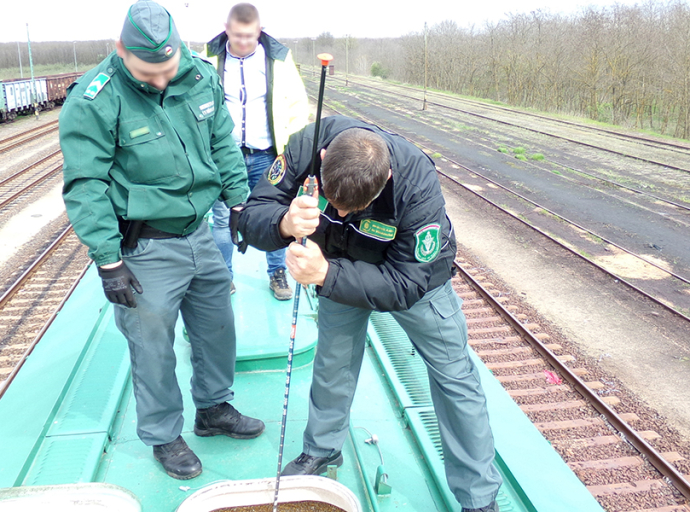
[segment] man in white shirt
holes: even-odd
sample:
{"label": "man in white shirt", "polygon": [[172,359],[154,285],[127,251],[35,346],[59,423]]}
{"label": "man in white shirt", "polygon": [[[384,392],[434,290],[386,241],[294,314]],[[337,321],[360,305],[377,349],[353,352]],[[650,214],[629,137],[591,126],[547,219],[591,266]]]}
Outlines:
{"label": "man in white shirt", "polygon": [[[308,120],[308,104],[305,90],[289,49],[261,30],[259,14],[253,4],[241,3],[232,7],[225,25],[226,30],[207,44],[207,56],[218,56],[217,69],[224,87],[226,103],[234,123],[233,137],[244,155],[250,190],[254,187],[270,167],[277,156],[282,153],[289,136],[304,127]],[[277,300],[289,300],[292,296],[292,291],[286,279],[285,248],[277,251],[266,253],[270,288]],[[222,202],[218,201],[213,207],[214,221],[214,237],[232,274],[232,256],[233,248],[229,226],[230,212]]]}

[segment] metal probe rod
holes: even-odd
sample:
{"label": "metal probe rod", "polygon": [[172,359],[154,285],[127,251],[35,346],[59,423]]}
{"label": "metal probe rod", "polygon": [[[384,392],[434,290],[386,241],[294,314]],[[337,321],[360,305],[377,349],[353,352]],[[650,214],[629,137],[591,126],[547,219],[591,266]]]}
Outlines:
{"label": "metal probe rod", "polygon": [[[286,424],[288,408],[289,395],[296,328],[299,306],[299,300],[301,292],[301,284],[298,282],[295,289],[295,298],[293,308],[291,331],[288,352],[288,358],[283,408],[277,469],[276,483],[274,497],[273,512],[277,512],[280,480],[284,447]],[[316,186],[315,167],[315,163],[318,150],[318,139],[325,84],[325,80],[328,63],[334,58],[329,54],[319,54],[318,56],[322,63],[322,69],[317,106],[317,113],[314,132],[311,166],[307,187],[307,194],[312,196]],[[307,244],[307,237],[303,237],[301,241],[302,246]]]}

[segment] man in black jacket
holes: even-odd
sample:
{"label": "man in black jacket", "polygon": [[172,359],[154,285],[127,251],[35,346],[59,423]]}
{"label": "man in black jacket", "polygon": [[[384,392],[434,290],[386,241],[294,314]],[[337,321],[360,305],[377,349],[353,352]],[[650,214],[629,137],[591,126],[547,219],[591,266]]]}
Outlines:
{"label": "man in black jacket", "polygon": [[[467,330],[460,300],[451,287],[452,265],[457,247],[433,161],[408,141],[375,127],[346,117],[336,116],[323,119],[319,136],[318,197],[300,193],[311,166],[314,124],[292,136],[287,147],[254,189],[240,217],[240,230],[246,242],[264,250],[288,246],[287,267],[298,283],[316,285],[319,297],[318,343],[314,364],[308,421],[304,436],[303,453],[284,468],[283,475],[322,474],[329,464],[342,465],[341,449],[348,433],[350,409],[364,353],[367,323],[372,310],[391,312],[427,364],[430,388],[442,439],[448,484],[465,511],[498,512],[495,500],[502,479],[493,465],[494,447],[484,395],[477,370],[467,354]],[[308,235],[306,247],[294,242]]]}

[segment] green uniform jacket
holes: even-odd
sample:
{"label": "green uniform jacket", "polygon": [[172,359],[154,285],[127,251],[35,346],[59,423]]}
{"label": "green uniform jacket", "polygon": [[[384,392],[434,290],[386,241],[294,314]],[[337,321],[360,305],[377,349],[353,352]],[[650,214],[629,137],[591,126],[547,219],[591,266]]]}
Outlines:
{"label": "green uniform jacket", "polygon": [[121,236],[118,227],[118,217],[127,220],[142,220],[152,227],[184,236],[197,228],[216,199],[222,198],[229,207],[242,203],[248,195],[247,174],[242,155],[231,135],[234,126],[225,105],[223,89],[213,65],[191,55],[183,44],[180,67],[177,75],[163,92],[133,78],[115,52],[78,80],[71,88],[60,115],[60,143],[64,158],[64,179],[63,196],[69,218],[80,240],[90,249],[89,255],[99,266],[119,261]]}

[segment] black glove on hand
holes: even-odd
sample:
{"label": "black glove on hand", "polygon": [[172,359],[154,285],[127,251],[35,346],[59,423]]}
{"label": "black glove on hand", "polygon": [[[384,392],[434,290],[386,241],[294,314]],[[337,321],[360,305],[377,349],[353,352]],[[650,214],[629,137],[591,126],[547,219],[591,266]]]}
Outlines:
{"label": "black glove on hand", "polygon": [[142,294],[143,289],[138,281],[125,264],[126,263],[122,262],[117,267],[109,269],[105,269],[101,267],[98,268],[98,273],[102,280],[104,291],[108,300],[113,303],[123,305],[130,308],[136,307],[136,300],[132,291],[132,286],[137,293]]}
{"label": "black glove on hand", "polygon": [[232,208],[230,214],[230,223],[231,239],[233,244],[237,246],[240,253],[245,253],[248,245],[244,240],[240,241],[239,238],[239,233],[238,229],[240,218],[241,213],[244,207],[244,203],[243,203]]}

